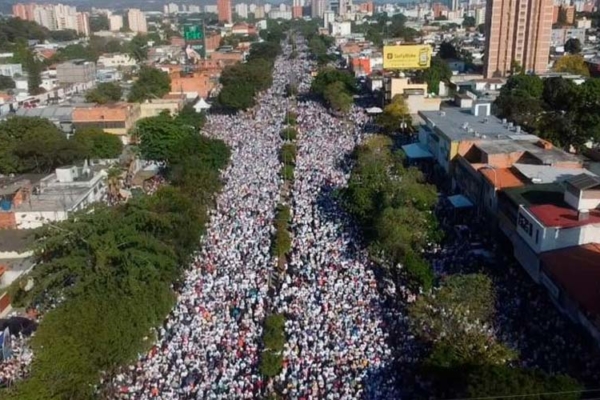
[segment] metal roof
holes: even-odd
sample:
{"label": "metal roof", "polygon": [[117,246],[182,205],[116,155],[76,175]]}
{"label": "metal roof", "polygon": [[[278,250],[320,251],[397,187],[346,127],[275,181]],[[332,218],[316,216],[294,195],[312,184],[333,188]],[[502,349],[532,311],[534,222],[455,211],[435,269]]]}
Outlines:
{"label": "metal roof", "polygon": [[585,174],[580,174],[565,181],[574,187],[580,190],[586,190],[600,185],[600,178],[592,176]]}

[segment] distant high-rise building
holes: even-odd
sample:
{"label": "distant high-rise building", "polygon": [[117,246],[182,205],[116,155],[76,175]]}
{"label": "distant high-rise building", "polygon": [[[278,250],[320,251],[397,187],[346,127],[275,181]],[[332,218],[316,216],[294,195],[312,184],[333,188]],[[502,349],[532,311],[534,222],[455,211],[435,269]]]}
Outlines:
{"label": "distant high-rise building", "polygon": [[36,5],[32,3],[27,4],[14,4],[12,7],[12,12],[13,16],[19,18],[23,20],[32,21],[34,20],[34,10]]}
{"label": "distant high-rise building", "polygon": [[235,13],[240,17],[246,19],[248,18],[248,5],[245,3],[239,3],[241,4],[236,4],[234,8],[235,8]]}
{"label": "distant high-rise building", "polygon": [[189,7],[188,8],[190,13],[200,13],[201,11],[201,9],[199,5],[189,5]]}
{"label": "distant high-rise building", "polygon": [[218,18],[219,22],[232,23],[232,7],[231,0],[218,0],[217,2],[218,14]]}
{"label": "distant high-rise building", "polygon": [[13,5],[13,15],[23,20],[33,21],[50,30],[74,30],[83,35],[89,36],[90,32],[89,25],[89,14],[85,13],[77,12],[76,7],[69,6],[61,4],[48,4],[40,5],[32,3],[28,4],[17,4]]}
{"label": "distant high-rise building", "polygon": [[311,16],[314,18],[322,18],[325,11],[326,4],[326,0],[312,0],[311,7]]}
{"label": "distant high-rise building", "polygon": [[257,19],[264,19],[266,14],[264,6],[260,5],[257,5],[254,11],[254,17]]}
{"label": "distant high-rise building", "polygon": [[90,28],[89,17],[89,13],[85,12],[79,12],[76,14],[77,28],[77,32],[86,36],[89,36],[91,31]]}
{"label": "distant high-rise building", "polygon": [[129,29],[133,32],[140,33],[148,33],[146,18],[142,11],[138,9],[129,9],[128,14]]}
{"label": "distant high-rise building", "polygon": [[263,5],[265,6],[264,7],[265,13],[269,13],[271,11],[272,7],[272,5],[268,3],[267,3]]}
{"label": "distant high-rise building", "polygon": [[507,75],[511,71],[514,64],[518,63],[526,72],[539,73],[546,72],[548,67],[553,11],[553,0],[488,0],[486,8],[486,19],[485,23],[486,31],[486,57],[484,74],[486,78]]}
{"label": "distant high-rise building", "polygon": [[179,7],[177,4],[173,3],[169,3],[164,6],[164,13],[167,14],[177,14],[179,11]]}
{"label": "distant high-rise building", "polygon": [[204,8],[204,12],[209,13],[213,13],[217,14],[218,13],[218,9],[217,5],[211,4],[213,5],[205,5]]}
{"label": "distant high-rise building", "polygon": [[329,24],[335,22],[335,12],[333,11],[328,10],[323,13],[324,26],[323,27],[328,29],[329,28]]}
{"label": "distant high-rise building", "polygon": [[110,31],[118,31],[122,29],[123,27],[123,17],[124,16],[111,14],[109,17],[109,27]]}

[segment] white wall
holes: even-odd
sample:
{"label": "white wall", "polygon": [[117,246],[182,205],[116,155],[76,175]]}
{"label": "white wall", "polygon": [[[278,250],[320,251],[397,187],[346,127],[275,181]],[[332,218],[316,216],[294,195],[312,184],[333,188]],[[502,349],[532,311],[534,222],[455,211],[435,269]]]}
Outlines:
{"label": "white wall", "polygon": [[[522,206],[520,206],[517,222],[517,232],[522,239],[537,253],[574,246],[600,242],[600,224],[587,224],[582,226],[569,228],[551,227],[545,227],[526,209]],[[527,220],[531,225],[531,235],[525,230],[520,222]]]}
{"label": "white wall", "polygon": [[61,221],[67,219],[68,213],[64,211],[49,211],[47,212],[34,211],[30,212],[19,212],[15,213],[15,218],[18,229],[32,229],[40,227],[45,223],[50,222],[54,222]]}

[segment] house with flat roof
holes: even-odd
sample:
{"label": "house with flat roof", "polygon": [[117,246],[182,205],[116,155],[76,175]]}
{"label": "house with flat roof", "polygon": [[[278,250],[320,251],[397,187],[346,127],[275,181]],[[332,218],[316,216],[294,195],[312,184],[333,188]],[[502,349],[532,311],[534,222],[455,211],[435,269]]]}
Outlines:
{"label": "house with flat roof", "polygon": [[105,181],[107,165],[89,166],[86,160],[83,166],[66,166],[58,168],[51,174],[40,179],[18,179],[0,187],[0,229],[32,229],[40,227],[46,223],[66,220],[71,213],[86,208],[89,204],[105,200],[107,189]]}
{"label": "house with flat roof", "polygon": [[74,130],[88,128],[99,128],[111,134],[118,135],[124,144],[129,144],[130,140],[129,133],[141,115],[140,104],[134,103],[117,103],[113,104],[100,105],[96,104],[92,105],[76,106],[72,114]]}

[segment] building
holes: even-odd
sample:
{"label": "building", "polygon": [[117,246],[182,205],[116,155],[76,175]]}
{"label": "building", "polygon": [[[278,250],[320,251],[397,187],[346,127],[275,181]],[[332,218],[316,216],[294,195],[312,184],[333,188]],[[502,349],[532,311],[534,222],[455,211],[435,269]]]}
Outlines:
{"label": "building", "polygon": [[22,76],[23,74],[23,69],[21,64],[0,64],[0,75],[7,76],[12,78],[16,75]]}
{"label": "building", "polygon": [[412,83],[409,78],[384,78],[383,83],[383,91],[386,102],[390,102],[397,95],[403,96],[411,115],[416,116],[419,111],[436,111],[440,109],[441,102],[441,98],[436,96],[429,96],[427,84]]}
{"label": "building", "polygon": [[57,168],[53,174],[41,178],[33,176],[12,178],[5,182],[0,190],[3,205],[0,209],[0,226],[4,229],[33,229],[41,227],[46,223],[66,220],[71,213],[85,208],[92,203],[105,200],[107,188],[105,181],[107,166],[90,166],[86,161],[83,166],[68,166]]}
{"label": "building", "polygon": [[559,23],[567,25],[573,25],[575,21],[575,6],[558,5],[554,5],[553,10],[553,21],[552,19],[553,24]]}
{"label": "building", "polygon": [[311,16],[314,18],[322,18],[326,10],[326,0],[312,0],[311,7]]}
{"label": "building", "polygon": [[170,94],[160,99],[155,99],[150,102],[145,102],[140,104],[140,118],[154,117],[167,110],[171,115],[176,115],[183,107],[185,103],[185,97],[180,94],[173,93],[175,94]]}
{"label": "building", "polygon": [[579,40],[581,44],[585,43],[586,35],[586,29],[580,28],[573,28],[570,27],[566,28],[562,28],[552,29],[551,34],[551,42],[552,46],[561,46],[565,44],[567,40],[571,38],[575,38]]}
{"label": "building", "polygon": [[98,59],[97,65],[105,68],[118,67],[132,67],[137,65],[137,62],[129,54],[117,53],[107,53],[101,55]]}
{"label": "building", "polygon": [[129,144],[130,140],[129,133],[141,115],[140,104],[126,103],[116,103],[116,104],[81,106],[74,107],[72,117],[75,131],[86,128],[99,128],[109,133],[118,135],[124,144]]}
{"label": "building", "polygon": [[245,3],[235,4],[235,11],[237,15],[241,18],[246,19],[248,18],[248,5]]}
{"label": "building", "polygon": [[347,36],[351,34],[351,23],[350,21],[346,21],[338,22],[334,21],[329,23],[329,29],[330,35],[335,37],[338,36],[342,37]]}
{"label": "building", "polygon": [[82,60],[71,60],[57,65],[56,69],[57,75],[58,84],[73,84],[94,82],[96,78],[96,65],[94,62]]}
{"label": "building", "polygon": [[272,19],[276,19],[291,20],[292,18],[292,12],[290,11],[282,11],[278,9],[272,9],[268,14],[268,18]]}
{"label": "building", "polygon": [[485,44],[486,54],[484,68],[485,78],[505,76],[510,72],[514,63],[519,63],[528,73],[544,73],[548,68],[552,24],[553,4],[552,0],[535,0],[512,2],[508,0],[488,0],[486,8],[486,40]]}
{"label": "building", "polygon": [[204,98],[208,97],[210,93],[216,86],[216,80],[211,77],[210,74],[199,72],[195,72],[183,75],[179,73],[173,74],[171,76],[171,92],[185,94],[191,97],[195,97],[199,96]]}
{"label": "building", "polygon": [[129,29],[133,32],[138,33],[148,33],[146,18],[142,11],[138,9],[129,9],[128,14]]}
{"label": "building", "polygon": [[124,26],[123,21],[123,16],[121,15],[117,15],[113,14],[108,17],[109,19],[109,27],[110,31],[116,32],[121,30]]}
{"label": "building", "polygon": [[204,7],[204,11],[205,13],[209,13],[218,14],[218,6],[213,4],[209,5],[205,5]]}
{"label": "building", "polygon": [[74,30],[83,35],[89,36],[90,32],[89,21],[89,13],[77,12],[76,7],[69,6],[61,4],[44,4],[42,5],[31,3],[29,4],[17,4],[13,5],[13,15],[22,19],[35,22],[50,30],[65,30],[67,29]]}
{"label": "building", "polygon": [[218,18],[219,22],[227,23],[231,23],[233,22],[232,13],[232,7],[231,0],[217,0]]}
{"label": "building", "polygon": [[334,22],[335,22],[335,15],[333,11],[328,11],[330,10],[323,12],[323,27],[327,29],[329,29],[329,25]]}

